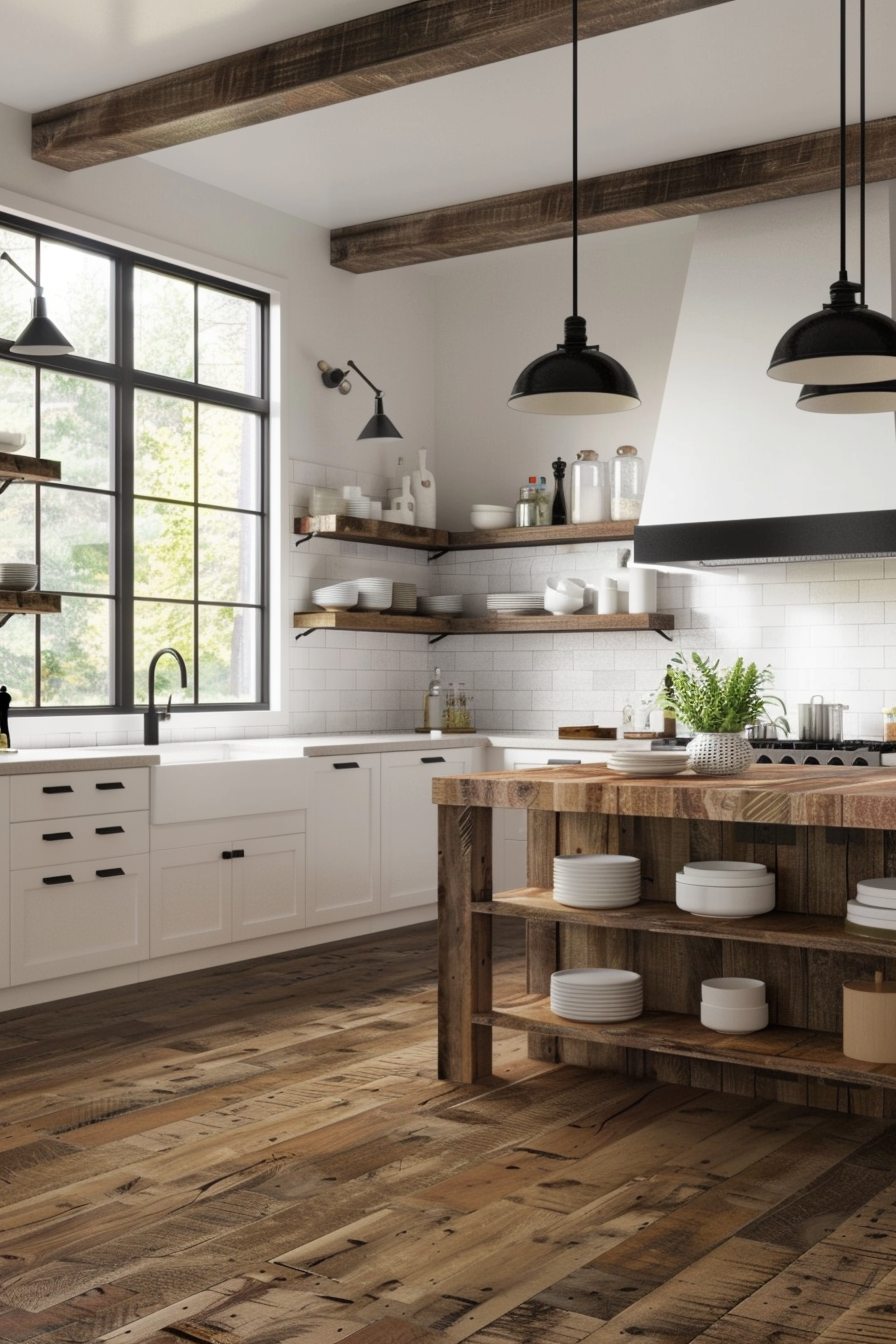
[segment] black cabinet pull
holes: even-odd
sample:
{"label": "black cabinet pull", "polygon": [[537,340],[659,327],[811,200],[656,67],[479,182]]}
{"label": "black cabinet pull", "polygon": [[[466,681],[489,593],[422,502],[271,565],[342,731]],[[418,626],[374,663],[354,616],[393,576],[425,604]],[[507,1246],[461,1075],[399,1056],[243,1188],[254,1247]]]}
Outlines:
{"label": "black cabinet pull", "polygon": [[45,833],[41,836],[44,841],[51,842],[74,839],[71,832],[59,832],[57,833]]}
{"label": "black cabinet pull", "polygon": [[72,883],[75,881],[72,875],[61,875],[59,876],[44,877],[42,880],[44,885],[52,885]]}
{"label": "black cabinet pull", "polygon": [[445,758],[442,756],[432,756],[428,757],[422,757],[421,762],[425,764],[434,763],[445,763]]}
{"label": "black cabinet pull", "polygon": [[95,828],[95,833],[98,835],[123,834],[125,829],[122,825],[114,825],[112,826],[108,826]]}
{"label": "black cabinet pull", "polygon": [[581,764],[581,759],[571,760],[552,758],[548,758],[547,765],[576,765]]}
{"label": "black cabinet pull", "polygon": [[233,858],[241,858],[245,856],[245,851],[242,849],[233,849],[232,854]]}
{"label": "black cabinet pull", "polygon": [[342,762],[338,763],[334,763],[334,768],[338,770],[356,768],[360,768],[359,763],[357,762]]}
{"label": "black cabinet pull", "polygon": [[108,869],[96,870],[96,876],[100,878],[105,878],[125,875],[125,869],[118,867]]}
{"label": "black cabinet pull", "polygon": [[221,857],[224,860],[231,860],[233,857],[233,851],[223,851]]}
{"label": "black cabinet pull", "polygon": [[58,786],[45,786],[41,789],[44,794],[56,794],[73,793],[73,787],[70,785],[62,785]]}
{"label": "black cabinet pull", "polygon": [[124,782],[99,782],[94,785],[97,790],[111,790],[124,789],[125,787]]}

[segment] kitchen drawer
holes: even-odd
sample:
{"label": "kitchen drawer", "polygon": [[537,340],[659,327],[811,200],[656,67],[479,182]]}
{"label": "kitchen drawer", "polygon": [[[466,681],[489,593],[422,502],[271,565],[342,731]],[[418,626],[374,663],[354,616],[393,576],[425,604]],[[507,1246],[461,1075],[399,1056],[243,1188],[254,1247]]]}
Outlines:
{"label": "kitchen drawer", "polygon": [[72,771],[12,777],[11,782],[11,807],[10,818],[12,822],[58,819],[120,811],[140,811],[149,809],[149,772],[146,766],[116,770]]}
{"label": "kitchen drawer", "polygon": [[11,874],[11,984],[17,985],[124,964],[147,958],[149,950],[149,855],[125,857],[106,868],[94,862],[25,870]]}
{"label": "kitchen drawer", "polygon": [[147,811],[53,819],[49,821],[17,822],[10,827],[11,867],[14,871],[49,864],[75,863],[92,859],[102,860],[149,852],[149,815]]}

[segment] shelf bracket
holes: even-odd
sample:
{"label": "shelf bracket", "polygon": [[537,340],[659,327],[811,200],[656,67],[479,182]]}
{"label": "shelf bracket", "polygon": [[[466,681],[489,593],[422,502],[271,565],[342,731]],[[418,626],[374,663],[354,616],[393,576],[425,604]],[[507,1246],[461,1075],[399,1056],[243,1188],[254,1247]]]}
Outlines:
{"label": "shelf bracket", "polygon": [[295,640],[298,640],[304,637],[310,636],[316,632],[317,627],[312,627],[307,629],[299,631],[295,636]]}
{"label": "shelf bracket", "polygon": [[453,632],[445,632],[428,638],[428,644],[431,646],[441,641],[449,636]]}
{"label": "shelf bracket", "polygon": [[2,495],[9,486],[16,483],[21,483],[24,481],[24,477],[21,478],[11,477],[3,480],[0,484],[0,495]]}
{"label": "shelf bracket", "polygon": [[659,636],[669,642],[673,642],[672,636],[663,630],[659,629],[656,632]]}
{"label": "shelf bracket", "polygon": [[429,552],[428,557],[428,563],[430,563],[437,560],[448,553],[448,548],[441,549]]}
{"label": "shelf bracket", "polygon": [[295,542],[295,546],[297,547],[308,542],[320,534],[315,531],[300,536]]}
{"label": "shelf bracket", "polygon": [[8,612],[0,615],[0,629],[10,620],[13,615],[18,614],[17,612]]}

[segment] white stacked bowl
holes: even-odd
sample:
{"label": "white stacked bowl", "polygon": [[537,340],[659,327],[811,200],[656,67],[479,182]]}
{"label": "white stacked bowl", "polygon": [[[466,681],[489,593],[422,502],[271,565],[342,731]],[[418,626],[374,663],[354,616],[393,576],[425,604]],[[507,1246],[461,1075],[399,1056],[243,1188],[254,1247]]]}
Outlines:
{"label": "white stacked bowl", "polygon": [[379,612],[387,610],[392,605],[393,589],[392,581],[377,577],[359,578],[356,582],[358,593],[358,606],[360,610]]}
{"label": "white stacked bowl", "polygon": [[515,508],[509,506],[486,504],[478,504],[471,507],[471,522],[474,529],[481,530],[495,530],[512,527],[515,521]]}
{"label": "white stacked bowl", "polygon": [[553,877],[554,884],[553,899],[563,905],[579,908],[620,908],[639,902],[641,890],[641,873],[640,860],[633,856],[601,854],[557,856],[554,860]]}
{"label": "white stacked bowl", "polygon": [[865,879],[857,884],[856,899],[848,901],[846,923],[847,929],[865,936],[881,937],[896,936],[896,879],[892,878]]}
{"label": "white stacked bowl", "polygon": [[331,610],[347,610],[355,607],[358,602],[358,586],[356,582],[344,582],[317,589],[312,592],[312,600],[315,605]]}
{"label": "white stacked bowl", "polygon": [[643,984],[641,976],[634,972],[611,968],[581,968],[554,972],[551,977],[550,999],[552,1012],[569,1020],[588,1022],[606,1022],[623,1021],[638,1017],[643,1011]]}
{"label": "white stacked bowl", "polygon": [[0,564],[0,589],[12,591],[31,591],[37,587],[39,572],[38,565],[31,563],[9,562]]}
{"label": "white stacked bowl", "polygon": [[747,1034],[767,1027],[769,1018],[765,983],[760,980],[741,977],[723,977],[704,981],[702,985],[701,1012],[701,1023],[708,1028],[723,1034],[736,1035]]}
{"label": "white stacked bowl", "polygon": [[443,594],[431,596],[421,594],[418,598],[418,608],[421,613],[427,615],[440,615],[445,616],[462,614],[463,608],[463,594]]}
{"label": "white stacked bowl", "polygon": [[775,877],[763,864],[720,860],[684,864],[683,870],[676,875],[676,906],[690,913],[709,918],[732,919],[751,918],[775,909]]}

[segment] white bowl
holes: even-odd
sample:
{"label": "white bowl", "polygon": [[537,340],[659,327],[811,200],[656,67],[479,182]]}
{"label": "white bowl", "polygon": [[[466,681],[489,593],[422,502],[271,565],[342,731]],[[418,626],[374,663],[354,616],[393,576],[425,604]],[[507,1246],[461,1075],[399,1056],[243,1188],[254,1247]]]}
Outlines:
{"label": "white bowl", "polygon": [[546,580],[546,587],[569,596],[583,596],[587,585],[585,580],[570,576],[551,575]]}
{"label": "white bowl", "polygon": [[760,1007],[766,1004],[766,985],[762,980],[740,977],[722,977],[702,981],[702,1000],[704,1004],[728,1010]]}
{"label": "white bowl", "polygon": [[729,861],[705,861],[684,864],[681,874],[682,879],[692,886],[705,886],[733,888],[749,887],[763,884],[770,878],[774,877],[763,864]]}
{"label": "white bowl", "polygon": [[581,611],[583,604],[582,596],[577,597],[558,592],[550,587],[546,587],[544,598],[544,607],[548,612],[558,615],[570,615]]}
{"label": "white bowl", "polygon": [[0,564],[0,588],[16,591],[29,591],[35,589],[38,583],[39,569],[37,564],[14,562]]}
{"label": "white bowl", "polygon": [[474,505],[471,511],[471,523],[474,529],[485,530],[492,530],[513,527],[515,519],[515,511],[512,507],[496,505]]}
{"label": "white bowl", "polygon": [[701,885],[693,885],[683,880],[683,873],[676,874],[676,905],[681,909],[704,917],[724,919],[739,919],[750,918],[773,910],[775,906],[775,875],[769,874],[764,884],[757,884],[747,887],[732,887]]}
{"label": "white bowl", "polygon": [[768,1026],[769,1015],[767,1004],[746,1008],[734,1008],[728,1009],[702,1002],[700,1016],[702,1025],[722,1034],[733,1035],[747,1034],[761,1030]]}

